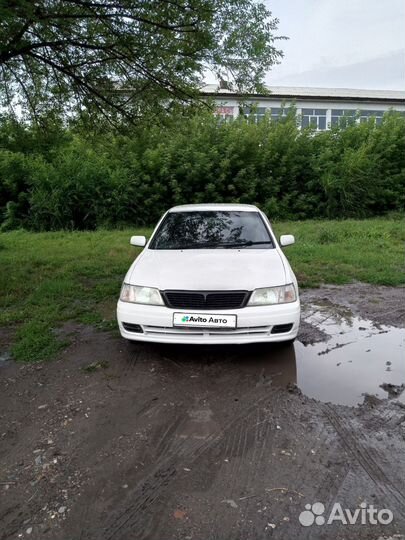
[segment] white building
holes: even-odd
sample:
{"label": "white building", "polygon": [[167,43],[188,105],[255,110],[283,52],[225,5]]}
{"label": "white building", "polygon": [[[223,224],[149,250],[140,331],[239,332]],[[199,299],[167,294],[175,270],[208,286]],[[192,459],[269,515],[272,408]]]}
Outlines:
{"label": "white building", "polygon": [[203,87],[201,91],[202,95],[213,98],[217,104],[217,114],[228,120],[237,117],[241,111],[245,114],[253,114],[257,121],[267,113],[277,120],[281,114],[285,114],[291,105],[295,106],[303,127],[312,126],[319,130],[323,130],[340,123],[342,118],[347,122],[364,122],[374,116],[379,124],[384,113],[393,108],[405,115],[405,92],[401,91],[369,90],[290,87],[267,87],[271,94],[265,95],[241,95],[215,84],[210,84]]}

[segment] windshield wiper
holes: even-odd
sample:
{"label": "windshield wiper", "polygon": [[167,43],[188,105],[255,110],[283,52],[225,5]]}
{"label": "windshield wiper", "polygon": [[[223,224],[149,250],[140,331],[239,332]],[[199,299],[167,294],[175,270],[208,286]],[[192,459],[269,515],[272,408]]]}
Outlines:
{"label": "windshield wiper", "polygon": [[246,241],[242,242],[216,242],[218,243],[210,242],[204,243],[193,246],[193,247],[198,249],[207,248],[228,248],[247,247],[255,245],[268,244],[273,245],[273,242],[269,241]]}
{"label": "windshield wiper", "polygon": [[255,245],[269,244],[271,245],[274,243],[271,241],[245,241],[247,242],[242,242],[236,243],[238,242],[232,243],[226,243],[219,245],[222,247],[247,247]]}
{"label": "windshield wiper", "polygon": [[269,241],[247,241],[245,242],[238,242],[231,243],[222,242],[224,243],[215,242],[217,243],[212,242],[208,242],[199,244],[190,244],[180,245],[168,248],[159,248],[162,249],[185,250],[188,249],[221,248],[228,248],[247,247],[255,245],[269,244],[273,246],[273,242]]}
{"label": "windshield wiper", "polygon": [[221,247],[224,245],[217,243],[203,243],[201,244],[192,244],[176,246],[166,249],[181,250],[191,249],[195,249],[214,248]]}
{"label": "windshield wiper", "polygon": [[160,249],[177,250],[197,249],[198,249],[202,246],[199,244],[184,244],[186,245],[181,245],[164,248],[160,248]]}

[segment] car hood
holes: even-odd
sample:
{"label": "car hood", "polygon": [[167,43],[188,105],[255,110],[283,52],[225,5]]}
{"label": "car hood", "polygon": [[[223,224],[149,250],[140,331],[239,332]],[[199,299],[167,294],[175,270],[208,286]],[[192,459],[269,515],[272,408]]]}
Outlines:
{"label": "car hood", "polygon": [[210,250],[206,249],[196,250],[152,250],[146,249],[134,262],[127,275],[126,281],[132,284],[153,287],[163,290],[173,289],[188,290],[252,290],[256,288],[286,284],[286,275],[283,262],[277,249],[243,249],[239,250],[223,249]]}

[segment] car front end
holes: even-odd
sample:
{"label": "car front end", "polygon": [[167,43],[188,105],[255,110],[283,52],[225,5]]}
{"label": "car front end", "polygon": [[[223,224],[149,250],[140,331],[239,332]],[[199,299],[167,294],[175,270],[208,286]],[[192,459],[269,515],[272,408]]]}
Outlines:
{"label": "car front end", "polygon": [[[155,288],[151,301],[160,302],[155,304],[137,303],[128,300],[128,285],[124,284],[117,308],[117,317],[121,334],[125,339],[133,340],[166,343],[211,344],[239,344],[246,343],[292,341],[297,336],[300,319],[300,302],[294,284],[290,284],[285,294],[287,302],[262,304],[267,300],[262,296],[255,302],[257,291],[159,291]],[[267,288],[271,294],[267,301],[279,300],[287,286]],[[140,297],[141,302],[148,299]],[[277,294],[273,293],[276,288]]]}
{"label": "car front end", "polygon": [[293,341],[298,332],[300,320],[300,305],[297,280],[281,248],[294,242],[292,235],[281,236],[279,244],[265,215],[256,208],[248,205],[189,205],[170,209],[160,221],[148,243],[145,237],[132,237],[131,244],[145,248],[129,268],[123,283],[117,307],[117,318],[121,335],[126,339],[146,342],[202,344],[235,344],[265,342]]}

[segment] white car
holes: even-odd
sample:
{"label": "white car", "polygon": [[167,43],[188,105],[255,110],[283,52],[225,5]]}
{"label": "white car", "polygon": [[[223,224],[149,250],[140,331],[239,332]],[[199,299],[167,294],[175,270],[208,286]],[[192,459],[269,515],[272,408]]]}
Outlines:
{"label": "white car", "polygon": [[151,342],[195,344],[237,344],[259,342],[293,341],[297,334],[300,321],[300,306],[297,281],[288,261],[280,247],[294,243],[293,235],[282,235],[279,244],[266,217],[256,206],[236,204],[200,204],[174,207],[164,214],[148,242],[144,236],[132,236],[131,245],[144,247],[143,251],[135,260],[126,274],[117,307],[117,317],[121,334],[125,339]]}

